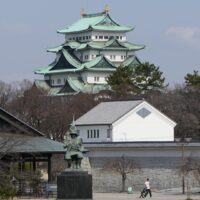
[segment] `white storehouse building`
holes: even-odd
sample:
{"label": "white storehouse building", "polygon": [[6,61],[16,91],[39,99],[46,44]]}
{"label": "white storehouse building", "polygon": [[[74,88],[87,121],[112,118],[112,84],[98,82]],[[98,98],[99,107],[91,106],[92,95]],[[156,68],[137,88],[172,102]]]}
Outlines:
{"label": "white storehouse building", "polygon": [[97,142],[135,142],[158,141],[174,141],[174,128],[176,125],[176,123],[157,109],[144,100],[135,100],[133,101],[119,101],[103,102],[99,104],[88,112],[76,120],[75,123],[80,135],[84,142],[88,143]]}
{"label": "white storehouse building", "polygon": [[194,163],[199,162],[200,154],[200,143],[180,140],[180,142],[174,139],[174,129],[176,123],[145,100],[132,100],[130,101],[117,101],[103,102],[99,104],[75,121],[76,127],[79,132],[80,137],[83,139],[85,148],[89,150],[87,156],[91,167],[91,171],[93,178],[93,191],[100,192],[116,192],[121,190],[121,178],[120,174],[106,170],[105,166],[111,162],[120,162],[122,158],[134,163],[136,167],[132,173],[128,174],[125,187],[134,186],[134,192],[141,190],[147,177],[150,178],[152,191],[156,191],[165,189],[170,190],[176,189],[176,191],[182,192],[183,188],[183,179],[185,186],[188,184],[191,188],[199,187],[199,178],[192,172],[185,174],[181,173],[182,165],[189,160]]}

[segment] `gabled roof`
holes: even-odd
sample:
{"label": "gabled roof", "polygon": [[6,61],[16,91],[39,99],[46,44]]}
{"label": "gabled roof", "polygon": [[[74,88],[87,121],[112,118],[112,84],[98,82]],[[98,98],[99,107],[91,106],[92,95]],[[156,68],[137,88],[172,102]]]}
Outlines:
{"label": "gabled roof", "polygon": [[90,30],[109,31],[120,31],[124,32],[131,31],[133,28],[126,26],[121,25],[113,20],[109,15],[108,13],[102,12],[103,13],[89,14],[84,14],[81,19],[80,19],[76,22],[67,28],[63,29],[57,30],[58,33],[62,33],[64,34],[69,33],[73,33],[86,31]]}
{"label": "gabled roof", "polygon": [[77,59],[71,54],[67,50],[63,49],[62,48],[59,59],[55,61],[48,66],[43,68],[40,68],[36,70],[35,71],[36,74],[51,74],[56,73],[71,72],[80,71],[83,67],[79,60]]}
{"label": "gabled roof", "polygon": [[110,86],[107,84],[93,84],[85,83],[78,77],[73,77],[73,79],[69,77],[67,77],[65,85],[59,86],[50,86],[47,80],[35,80],[34,84],[38,89],[45,90],[49,96],[57,96],[68,95],[72,95],[76,94],[80,92],[87,93],[97,93],[102,90],[106,90],[110,89]]}
{"label": "gabled roof", "polygon": [[129,57],[124,61],[121,63],[121,65],[130,67],[134,67],[133,68],[139,65],[140,64],[141,64],[140,60],[135,56],[131,56]]}
{"label": "gabled roof", "polygon": [[86,70],[95,71],[112,71],[112,72],[116,70],[116,66],[103,56],[97,56],[97,57],[90,61],[85,63],[84,64]]}
{"label": "gabled roof", "polygon": [[176,126],[176,122],[175,122],[168,117],[150,104],[144,100],[134,100],[130,101],[120,101],[102,102],[93,108],[85,114],[76,120],[75,123],[77,126],[82,125],[110,125],[116,123],[118,123],[120,119],[121,119],[127,115],[131,112],[135,111],[133,110],[140,106],[140,105],[146,107],[155,113],[159,114],[159,116],[163,118],[166,122],[173,126],[173,127]]}
{"label": "gabled roof", "polygon": [[36,74],[53,74],[67,72],[73,72],[85,70],[96,71],[115,71],[116,69],[115,65],[103,56],[98,56],[92,60],[84,63],[80,63],[80,61],[70,54],[68,50],[62,49],[62,51],[58,60],[56,61],[55,61],[45,68],[41,68],[35,71]]}
{"label": "gabled roof", "polygon": [[17,129],[22,132],[23,132],[28,135],[43,136],[45,136],[42,133],[30,126],[26,123],[15,117],[15,116],[1,108],[0,109],[0,119],[1,119]]}
{"label": "gabled roof", "polygon": [[26,123],[17,118],[8,112],[1,108],[0,109],[0,128],[1,126],[0,137],[1,147],[0,151],[6,154],[9,153],[64,153],[65,151],[62,143],[54,141],[45,137],[44,134],[43,134],[34,128],[30,126]]}
{"label": "gabled roof", "polygon": [[77,125],[84,125],[107,124],[111,124],[121,117],[134,108],[141,103],[142,103],[142,100],[138,100],[136,101],[116,101],[106,102],[102,102],[93,108],[85,114],[76,120],[75,123]]}

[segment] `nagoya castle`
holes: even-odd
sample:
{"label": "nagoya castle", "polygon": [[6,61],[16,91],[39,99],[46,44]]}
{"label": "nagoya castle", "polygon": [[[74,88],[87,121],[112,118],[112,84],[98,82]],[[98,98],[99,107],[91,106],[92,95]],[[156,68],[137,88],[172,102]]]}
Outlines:
{"label": "nagoya castle", "polygon": [[58,33],[65,35],[65,42],[59,46],[47,49],[48,52],[55,53],[55,60],[46,67],[35,70],[35,74],[40,74],[44,76],[44,80],[35,80],[35,86],[40,89],[47,91],[48,95],[56,96],[59,95],[67,95],[76,94],[80,92],[87,93],[97,93],[102,90],[106,90],[111,89],[107,83],[107,77],[113,73],[119,65],[134,67],[140,63],[139,59],[136,56],[135,52],[144,48],[144,45],[139,45],[131,43],[127,41],[126,33],[131,31],[134,29],[128,26],[122,25],[112,19],[108,12],[107,5],[104,11],[99,13],[87,14],[82,9],[81,14],[81,18],[73,24],[67,28],[57,30]]}

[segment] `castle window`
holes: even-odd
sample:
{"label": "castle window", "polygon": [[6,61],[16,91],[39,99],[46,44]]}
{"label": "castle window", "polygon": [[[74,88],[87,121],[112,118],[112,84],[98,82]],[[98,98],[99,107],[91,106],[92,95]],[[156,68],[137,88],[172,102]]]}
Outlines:
{"label": "castle window", "polygon": [[61,79],[57,79],[57,84],[60,84],[61,83]]}
{"label": "castle window", "polygon": [[98,36],[95,36],[96,39],[98,39]]}
{"label": "castle window", "polygon": [[90,138],[90,132],[91,131],[87,130],[87,138]]}
{"label": "castle window", "polygon": [[94,77],[94,81],[96,82],[99,82],[99,77]]}
{"label": "castle window", "polygon": [[108,39],[108,36],[104,36],[104,39]]}
{"label": "castle window", "polygon": [[103,39],[103,36],[99,36],[99,39]]}

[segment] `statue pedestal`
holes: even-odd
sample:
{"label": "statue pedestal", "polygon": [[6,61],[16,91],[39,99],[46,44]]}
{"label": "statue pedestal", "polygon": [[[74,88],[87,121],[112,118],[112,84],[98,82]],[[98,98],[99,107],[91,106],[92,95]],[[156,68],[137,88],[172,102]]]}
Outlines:
{"label": "statue pedestal", "polygon": [[72,171],[65,171],[61,172],[61,174],[57,176],[57,200],[92,200],[92,176],[90,173],[89,175],[87,171],[81,171],[76,170]]}

